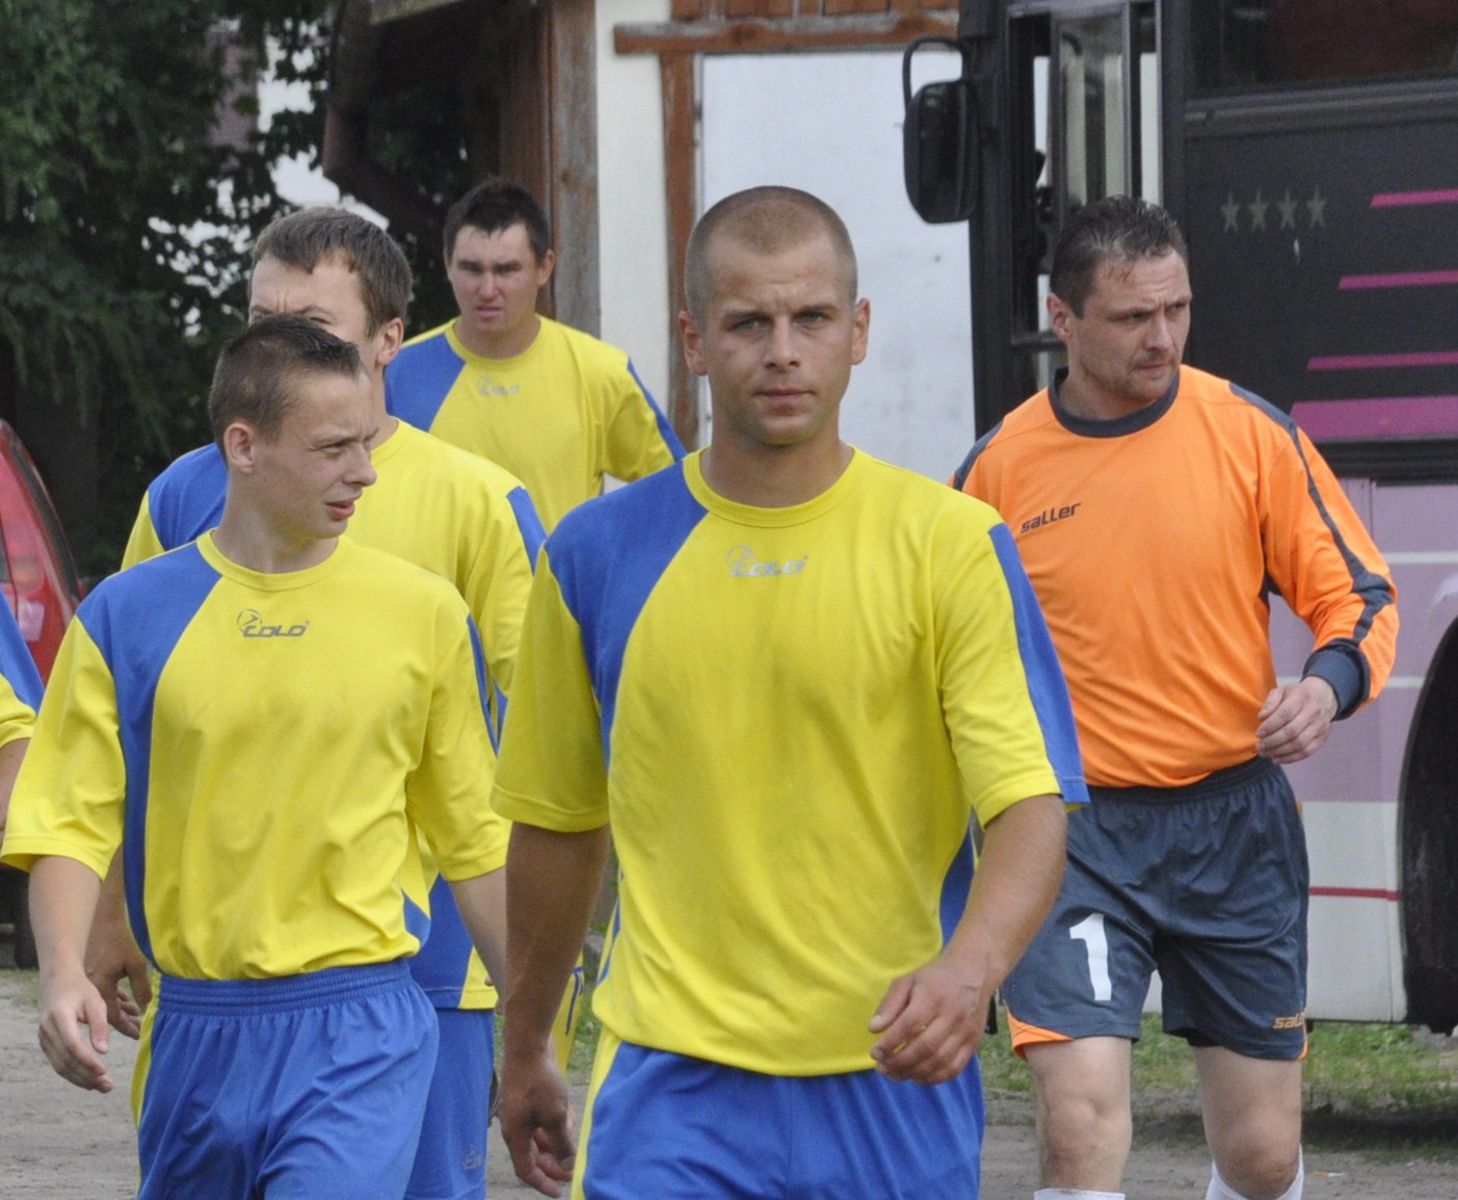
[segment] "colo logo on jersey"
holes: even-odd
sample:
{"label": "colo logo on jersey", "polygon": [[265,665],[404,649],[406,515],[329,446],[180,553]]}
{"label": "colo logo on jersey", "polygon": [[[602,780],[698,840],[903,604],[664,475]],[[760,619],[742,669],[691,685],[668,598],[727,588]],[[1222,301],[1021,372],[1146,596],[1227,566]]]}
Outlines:
{"label": "colo logo on jersey", "polygon": [[725,557],[731,576],[738,577],[765,577],[800,574],[804,569],[808,560],[808,554],[781,562],[758,560],[751,547],[741,544],[731,548]]}
{"label": "colo logo on jersey", "polygon": [[476,384],[476,389],[479,395],[496,397],[516,395],[520,390],[520,385],[513,385],[507,386],[494,383],[490,379],[482,377]]}
{"label": "colo logo on jersey", "polygon": [[279,625],[266,623],[258,611],[252,608],[241,610],[237,619],[238,628],[245,638],[295,638],[304,636],[308,629],[310,622],[306,621],[286,627]]}

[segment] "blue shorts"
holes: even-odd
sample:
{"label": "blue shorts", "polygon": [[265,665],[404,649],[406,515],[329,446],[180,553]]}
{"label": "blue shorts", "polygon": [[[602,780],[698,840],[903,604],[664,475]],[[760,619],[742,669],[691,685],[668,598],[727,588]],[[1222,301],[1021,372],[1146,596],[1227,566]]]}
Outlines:
{"label": "blue shorts", "polygon": [[1092,804],[1069,819],[1067,871],[1053,912],[1003,986],[1015,1047],[1096,1035],[1136,1039],[1153,969],[1161,973],[1164,1030],[1199,1046],[1220,1046],[1247,1057],[1291,1061],[1304,1055],[1309,875],[1303,829],[1291,789],[1279,768],[1260,758],[1179,789],[1092,789]]}
{"label": "blue shorts", "polygon": [[401,961],[381,965],[335,968],[293,977],[239,981],[203,981],[163,977],[150,1038],[150,1064],[142,1092],[138,1136],[141,1178],[138,1200],[204,1197],[212,1200],[314,1200],[327,1196],[396,1200],[405,1192],[438,1045],[435,1013]]}
{"label": "blue shorts", "polygon": [[440,1034],[439,1051],[426,1105],[420,1140],[405,1196],[407,1200],[478,1200],[485,1195],[491,1082],[494,1062],[494,1013],[490,1010],[437,1009]]}
{"label": "blue shorts", "polygon": [[933,1087],[889,1081],[872,1070],[824,1076],[788,1077],[766,1075],[624,1043],[604,1029],[595,1059],[572,1193],[589,1200],[724,1200],[794,1196],[795,1200],[896,1200],[934,1196],[941,1200],[976,1200],[984,1115],[980,1076],[975,1058],[958,1078]]}

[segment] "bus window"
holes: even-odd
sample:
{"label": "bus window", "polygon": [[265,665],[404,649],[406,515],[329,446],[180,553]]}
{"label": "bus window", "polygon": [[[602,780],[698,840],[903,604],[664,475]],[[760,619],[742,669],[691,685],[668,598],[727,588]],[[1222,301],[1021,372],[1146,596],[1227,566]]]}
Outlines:
{"label": "bus window", "polygon": [[1193,6],[1195,75],[1199,91],[1254,88],[1291,84],[1367,80],[1458,73],[1458,4],[1451,0],[1213,0]]}

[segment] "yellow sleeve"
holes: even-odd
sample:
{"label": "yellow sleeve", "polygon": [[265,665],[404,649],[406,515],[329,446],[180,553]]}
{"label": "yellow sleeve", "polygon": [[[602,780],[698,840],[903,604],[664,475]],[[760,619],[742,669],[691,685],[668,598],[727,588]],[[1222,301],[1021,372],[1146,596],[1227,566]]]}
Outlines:
{"label": "yellow sleeve", "polygon": [[605,460],[603,468],[607,473],[625,481],[637,480],[671,464],[683,456],[683,449],[669,427],[666,418],[638,379],[629,362],[625,361],[604,378],[601,386],[607,390],[604,416]]}
{"label": "yellow sleeve", "polygon": [[418,764],[406,781],[406,812],[424,831],[441,873],[449,880],[469,878],[500,868],[505,861],[510,825],[493,811],[489,800],[496,762],[488,733],[485,694],[489,685],[479,638],[473,622],[458,599],[440,605],[437,617],[443,654],[436,666],[424,743]]}
{"label": "yellow sleeve", "polygon": [[[1010,805],[1037,795],[1060,793],[1069,804],[1086,803],[1087,795],[1069,695],[1053,644],[1007,527],[998,522],[976,539],[939,537],[934,567],[937,668],[945,719],[969,801],[983,827]],[[995,515],[979,504],[988,520]]]}
{"label": "yellow sleeve", "polygon": [[148,496],[144,494],[122,558],[121,567],[123,569],[164,553],[164,549],[155,531],[150,514]]}
{"label": "yellow sleeve", "polygon": [[38,856],[60,856],[76,859],[103,877],[122,838],[127,782],[121,743],[114,680],[101,652],[78,617],[67,628],[38,717],[32,741],[16,781],[1,860],[26,871]]}
{"label": "yellow sleeve", "polygon": [[511,701],[510,719],[505,724],[501,763],[492,800],[497,810],[509,818],[552,830],[576,832],[599,828],[608,822],[607,774],[601,738],[600,714],[583,651],[580,629],[566,606],[550,563],[549,552],[543,550],[530,597]]}
{"label": "yellow sleeve", "polygon": [[538,518],[523,485],[512,479],[512,490],[492,488],[488,537],[479,537],[480,530],[467,531],[478,540],[467,550],[465,576],[457,582],[481,633],[490,675],[506,694],[510,691],[533,572],[532,557],[543,537]]}
{"label": "yellow sleeve", "polygon": [[23,738],[32,738],[37,714],[18,695],[5,677],[0,674],[0,747]]}

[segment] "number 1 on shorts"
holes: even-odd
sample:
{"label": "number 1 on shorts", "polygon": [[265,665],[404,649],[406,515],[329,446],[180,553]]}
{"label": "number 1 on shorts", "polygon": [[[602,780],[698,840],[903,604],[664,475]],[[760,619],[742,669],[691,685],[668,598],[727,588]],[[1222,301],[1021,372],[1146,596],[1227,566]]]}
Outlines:
{"label": "number 1 on shorts", "polygon": [[1087,952],[1089,973],[1095,1002],[1107,1002],[1113,997],[1108,968],[1108,949],[1104,926],[1104,914],[1093,913],[1068,930],[1070,939],[1083,941]]}

